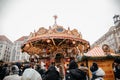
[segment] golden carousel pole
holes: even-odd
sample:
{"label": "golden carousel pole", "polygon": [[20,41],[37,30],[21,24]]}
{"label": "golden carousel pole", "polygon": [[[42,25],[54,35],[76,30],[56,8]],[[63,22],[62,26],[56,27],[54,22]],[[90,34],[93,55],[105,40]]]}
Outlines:
{"label": "golden carousel pole", "polygon": [[[63,61],[59,63],[56,63],[56,66],[60,65],[59,66],[61,76],[62,74],[62,79],[64,79],[65,72],[63,71],[65,71],[64,66],[64,61]],[[54,26],[54,28],[57,27],[57,17],[58,19],[57,15],[55,15],[53,16],[55,21],[54,22],[53,28]],[[56,46],[54,39],[52,39],[53,44],[54,44],[57,48],[58,51],[58,48],[57,46],[61,45],[66,39],[65,39],[61,42]]]}

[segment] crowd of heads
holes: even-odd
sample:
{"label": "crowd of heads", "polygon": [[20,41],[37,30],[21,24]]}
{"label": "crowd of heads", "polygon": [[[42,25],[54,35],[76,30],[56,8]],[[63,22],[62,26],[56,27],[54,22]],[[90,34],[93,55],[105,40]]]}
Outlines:
{"label": "crowd of heads", "polygon": [[[61,63],[58,64],[54,62],[51,62],[49,66],[47,67],[49,68],[47,68],[45,63],[41,61],[37,63],[37,64],[33,62],[21,63],[18,62],[14,63],[5,63],[2,61],[0,61],[0,80],[6,80],[8,79],[3,79],[7,76],[12,75],[16,75],[16,74],[21,77],[22,80],[26,80],[25,78],[23,79],[22,76],[25,76],[26,77],[25,73],[29,74],[31,72],[27,69],[32,69],[32,71],[36,74],[38,74],[38,77],[42,80],[64,80],[62,79],[69,80],[78,80],[76,79],[87,80],[89,78],[88,71],[89,70],[91,71],[92,75],[92,76],[91,80],[95,80],[95,78],[98,78],[97,74],[98,76],[103,78],[105,76],[105,73],[103,69],[99,67],[99,65],[95,62],[94,61],[88,70],[88,67],[82,63],[78,65],[78,64],[73,57],[72,59],[71,57],[69,64],[67,64],[67,68],[65,70]],[[120,58],[116,58],[114,61],[113,67],[114,69],[115,77],[119,79],[120,79]],[[28,70],[30,72],[24,72]],[[99,73],[100,71],[101,73]],[[32,73],[31,75],[33,75]],[[102,74],[100,75],[98,74]],[[104,75],[102,75],[103,73]]]}

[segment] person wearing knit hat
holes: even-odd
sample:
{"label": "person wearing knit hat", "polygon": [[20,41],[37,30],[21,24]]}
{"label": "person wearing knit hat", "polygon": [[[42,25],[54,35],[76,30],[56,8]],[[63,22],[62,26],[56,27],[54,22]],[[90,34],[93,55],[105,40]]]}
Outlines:
{"label": "person wearing knit hat", "polygon": [[55,66],[54,65],[50,65],[48,69],[45,73],[44,78],[43,76],[43,80],[62,80],[59,72],[57,71]]}
{"label": "person wearing knit hat", "polygon": [[98,70],[98,66],[97,63],[93,63],[91,67],[90,68],[91,72],[97,71]]}
{"label": "person wearing knit hat", "polygon": [[7,76],[2,80],[21,80],[21,77],[17,74],[19,74],[19,69],[17,65],[13,65],[11,69],[12,73],[12,75]]}
{"label": "person wearing knit hat", "polygon": [[74,69],[78,68],[78,64],[73,60],[72,60],[69,65],[69,69]]}
{"label": "person wearing knit hat", "polygon": [[67,71],[66,72],[65,78],[67,78],[64,80],[86,80],[86,73],[83,71],[79,69],[78,68],[78,64],[74,61],[76,60],[72,60],[69,65],[69,67]]}
{"label": "person wearing knit hat", "polygon": [[104,80],[104,78],[103,78],[105,75],[105,73],[103,69],[99,67],[97,63],[93,63],[91,67],[90,68],[91,73],[92,71],[92,76],[91,80]]}

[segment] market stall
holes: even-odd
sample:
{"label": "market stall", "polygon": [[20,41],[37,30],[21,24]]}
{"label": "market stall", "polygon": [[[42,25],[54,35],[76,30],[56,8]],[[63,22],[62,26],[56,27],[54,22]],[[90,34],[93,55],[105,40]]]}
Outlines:
{"label": "market stall", "polygon": [[[106,50],[102,48],[105,46],[105,45],[101,48],[102,47],[97,46],[93,48],[85,54],[84,58],[87,62],[87,65],[89,69],[89,75],[90,79],[92,76],[92,72],[91,74],[90,67],[91,67],[93,63],[97,63],[99,67],[101,67],[105,72],[104,80],[115,80],[114,72],[113,67],[114,69],[114,65],[113,64],[115,59],[119,57],[120,57],[120,55],[118,54],[113,53],[113,51],[111,51],[113,50],[105,51]],[[107,55],[106,53],[107,51]]]}

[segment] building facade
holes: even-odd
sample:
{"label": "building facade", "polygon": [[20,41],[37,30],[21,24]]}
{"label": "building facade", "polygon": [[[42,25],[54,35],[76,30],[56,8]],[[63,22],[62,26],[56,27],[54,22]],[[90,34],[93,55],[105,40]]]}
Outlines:
{"label": "building facade", "polygon": [[26,53],[22,53],[21,50],[21,45],[29,38],[26,36],[24,36],[20,38],[13,43],[11,43],[13,42],[9,40],[6,36],[2,35],[0,35],[0,60],[3,60],[5,62],[11,62],[16,61],[14,62],[19,61],[25,61],[23,60],[29,61],[29,55]]}
{"label": "building facade", "polygon": [[21,45],[29,38],[26,36],[24,36],[20,38],[14,42],[12,50],[12,61],[25,61],[23,60],[29,61],[29,55],[26,53],[22,53],[21,50]]}
{"label": "building facade", "polygon": [[2,60],[6,62],[10,62],[11,60],[11,51],[12,47],[11,46],[13,45],[12,41],[9,40],[6,36],[2,35],[0,35],[0,60]]}
{"label": "building facade", "polygon": [[114,52],[119,53],[120,49],[120,15],[115,15],[113,18],[114,22],[114,26],[111,27],[108,32],[103,35],[103,36],[96,41],[94,42],[96,43],[93,43],[92,47],[97,46],[101,46],[101,48],[103,44],[105,44],[109,45],[110,48],[114,50]]}

